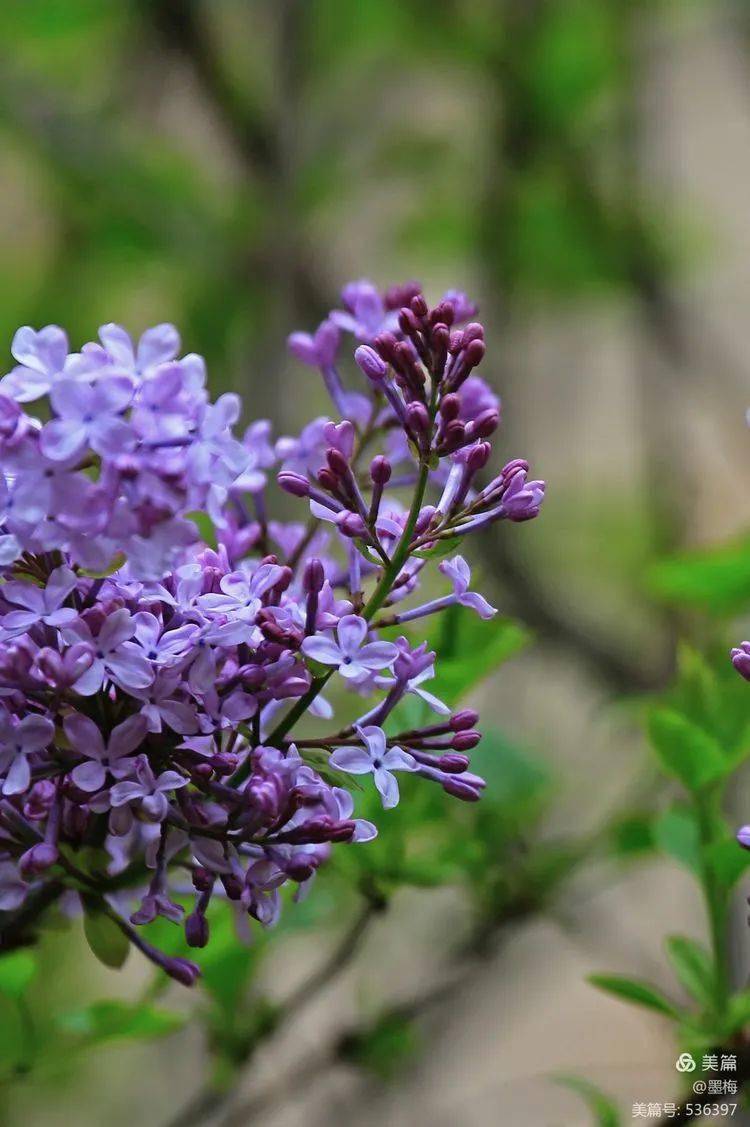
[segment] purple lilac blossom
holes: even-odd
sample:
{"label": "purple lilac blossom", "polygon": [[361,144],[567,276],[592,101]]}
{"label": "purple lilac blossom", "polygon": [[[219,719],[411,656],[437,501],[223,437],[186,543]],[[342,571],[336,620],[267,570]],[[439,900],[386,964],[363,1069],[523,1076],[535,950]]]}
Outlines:
{"label": "purple lilac blossom", "polygon": [[[184,874],[192,876],[196,904],[183,921],[188,944],[201,948],[211,941],[207,909],[215,892],[262,926],[273,926],[281,912],[281,887],[291,882],[299,899],[333,850],[374,839],[378,827],[356,816],[354,795],[318,770],[322,757],[344,773],[370,775],[386,810],[400,800],[395,772],[405,771],[463,801],[478,800],[484,781],[469,771],[469,752],[479,740],[475,712],[453,712],[440,699],[440,666],[425,642],[381,637],[384,626],[425,618],[457,603],[488,619],[495,609],[470,586],[470,570],[461,555],[439,565],[454,593],[411,606],[431,556],[492,520],[526,521],[538,513],[545,485],[528,479],[528,463],[516,459],[485,485],[480,480],[500,418],[499,399],[477,373],[486,348],[471,300],[452,290],[432,310],[415,282],[386,290],[362,280],[344,288],[341,304],[313,334],[292,333],[289,350],[321,375],[335,414],[314,419],[297,435],[274,440],[268,420],[255,421],[237,438],[240,402],[231,394],[210,400],[203,359],[180,353],[180,334],[168,323],[146,330],[136,342],[116,323],[102,326],[97,340],[72,353],[61,327],[20,328],[12,343],[15,365],[0,382],[0,938],[9,919],[32,942],[39,912],[24,913],[51,880],[41,904],[76,901],[82,881],[143,954],[177,980],[190,986],[200,972],[197,964],[158,952],[134,930],[160,916],[182,926]],[[430,726],[386,736],[390,714],[406,694],[416,694],[438,714]],[[323,689],[333,677],[368,701],[358,720]],[[311,507],[287,522],[270,515],[278,487]],[[328,735],[304,738],[306,716],[332,721],[335,703],[344,714]],[[205,544],[193,516],[206,513],[216,532],[212,547]],[[90,866],[93,841],[112,862],[106,874]],[[743,673],[750,659],[741,647],[735,661]],[[40,400],[38,418],[25,407]],[[434,677],[438,696],[423,686]]]}

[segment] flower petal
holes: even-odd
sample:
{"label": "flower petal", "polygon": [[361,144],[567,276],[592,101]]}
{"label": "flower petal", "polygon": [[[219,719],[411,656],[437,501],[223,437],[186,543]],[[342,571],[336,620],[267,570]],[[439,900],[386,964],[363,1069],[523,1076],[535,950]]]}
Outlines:
{"label": "flower petal", "polygon": [[354,774],[365,774],[373,771],[372,759],[366,750],[360,747],[338,747],[329,758],[329,763],[338,769]]}
{"label": "flower petal", "polygon": [[338,626],[337,633],[340,648],[345,655],[354,656],[362,644],[368,632],[368,624],[364,619],[356,615],[346,615],[340,619]]}
{"label": "flower petal", "polygon": [[305,638],[302,644],[302,652],[308,657],[323,664],[334,665],[340,665],[343,656],[339,646],[331,640],[320,635]]}

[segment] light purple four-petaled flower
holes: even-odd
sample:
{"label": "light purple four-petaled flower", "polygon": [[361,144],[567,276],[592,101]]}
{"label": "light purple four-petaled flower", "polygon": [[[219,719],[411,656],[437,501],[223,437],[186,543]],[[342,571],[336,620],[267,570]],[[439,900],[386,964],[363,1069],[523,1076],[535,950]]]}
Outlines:
{"label": "light purple four-petaled flower", "polygon": [[23,581],[11,580],[2,585],[1,592],[6,601],[21,609],[11,611],[0,619],[5,640],[25,632],[40,622],[52,627],[60,627],[77,618],[78,613],[73,607],[64,607],[63,604],[77,583],[77,577],[70,568],[61,565],[51,573],[45,587],[41,588]]}
{"label": "light purple four-petaled flower", "polygon": [[383,807],[387,809],[395,807],[399,800],[398,782],[392,772],[397,770],[412,771],[417,770],[417,764],[413,756],[396,746],[388,748],[384,731],[375,725],[362,728],[358,726],[357,730],[363,746],[349,746],[337,748],[331,756],[329,762],[338,769],[354,774],[373,774],[375,785],[381,796]]}
{"label": "light purple four-petaled flower", "polygon": [[65,733],[70,744],[87,761],[77,765],[71,772],[71,778],[80,790],[91,793],[103,788],[107,780],[108,773],[117,778],[122,778],[132,771],[134,763],[130,755],[140,746],[146,733],[146,720],[139,714],[132,715],[113,729],[106,744],[98,727],[90,718],[80,713],[72,713],[66,717],[63,724]]}
{"label": "light purple four-petaled flower", "polygon": [[340,619],[337,629],[337,642],[328,636],[316,635],[305,639],[301,649],[306,656],[324,665],[336,666],[343,677],[349,680],[355,680],[369,676],[372,672],[392,666],[399,652],[394,644],[386,642],[365,642],[369,628],[365,619],[355,615],[346,615]]}

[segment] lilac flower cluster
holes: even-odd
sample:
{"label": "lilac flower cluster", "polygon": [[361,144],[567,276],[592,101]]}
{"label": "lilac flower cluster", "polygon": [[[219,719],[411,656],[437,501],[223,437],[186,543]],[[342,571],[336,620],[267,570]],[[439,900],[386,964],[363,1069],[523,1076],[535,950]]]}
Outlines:
{"label": "lilac flower cluster", "polygon": [[[453,292],[431,309],[416,284],[381,293],[367,281],[344,289],[342,305],[311,335],[295,332],[288,341],[293,354],[322,375],[334,416],[316,418],[297,436],[271,441],[269,422],[254,423],[238,438],[239,399],[230,393],[210,402],[202,358],[180,354],[180,337],[170,324],[149,329],[136,345],[119,325],[104,325],[97,341],[72,354],[62,328],[19,329],[11,346],[17,365],[0,382],[0,945],[71,890],[109,917],[140,950],[179,981],[193,983],[199,967],[156,950],[137,929],[158,916],[182,922],[186,894],[195,898],[184,924],[189,945],[202,948],[209,940],[207,910],[213,895],[223,896],[264,925],[276,921],[285,883],[302,892],[336,844],[366,842],[378,833],[374,825],[356,817],[346,775],[370,775],[386,809],[399,802],[398,771],[417,775],[462,800],[478,800],[484,781],[470,771],[468,753],[479,741],[476,712],[450,710],[424,686],[434,675],[435,653],[390,629],[459,604],[489,618],[496,612],[471,586],[470,568],[459,554],[439,564],[449,592],[405,609],[431,556],[451,554],[464,535],[500,518],[518,522],[537,516],[545,488],[519,459],[480,485],[500,416],[500,402],[476,372],[485,352],[484,334],[469,300]],[[296,733],[306,713],[330,722],[334,708],[322,691],[337,672],[341,687],[367,702],[354,721],[320,738]],[[306,524],[268,519],[269,471],[275,466],[280,487],[308,504]],[[386,735],[390,714],[411,693],[435,710],[435,724]],[[345,387],[338,361],[344,334],[354,335],[357,388]],[[38,417],[26,405],[42,401]]]}

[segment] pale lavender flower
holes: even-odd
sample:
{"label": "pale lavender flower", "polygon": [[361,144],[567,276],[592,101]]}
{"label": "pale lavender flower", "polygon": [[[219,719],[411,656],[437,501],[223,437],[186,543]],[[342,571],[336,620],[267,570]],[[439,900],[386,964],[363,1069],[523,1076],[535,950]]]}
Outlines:
{"label": "pale lavender flower", "polygon": [[481,618],[486,619],[492,618],[497,613],[497,609],[491,606],[483,596],[468,589],[471,581],[471,570],[463,557],[459,555],[450,560],[441,562],[438,569],[450,579],[453,585],[456,601],[461,605],[474,610]]}
{"label": "pale lavender flower", "polygon": [[57,380],[50,392],[50,401],[56,417],[44,426],[40,438],[42,452],[52,460],[63,461],[81,454],[88,445],[99,454],[111,455],[126,450],[133,442],[132,428],[120,417],[131,402],[133,390],[131,382],[126,377],[104,376],[92,385],[67,378]]}
{"label": "pale lavender flower", "polygon": [[359,340],[367,344],[382,332],[395,330],[398,325],[398,312],[386,310],[383,298],[376,286],[368,280],[363,279],[346,286],[341,293],[346,309],[333,311],[330,316],[331,321],[339,328],[354,335]]}
{"label": "pale lavender flower", "polygon": [[361,617],[354,615],[346,615],[338,622],[336,641],[321,634],[306,638],[302,645],[304,655],[324,665],[336,666],[343,677],[350,680],[368,676],[374,671],[390,667],[398,655],[397,646],[387,642],[365,642],[369,630],[368,623]]}
{"label": "pale lavender flower", "polygon": [[173,770],[166,770],[156,777],[146,756],[140,754],[136,759],[134,765],[135,780],[126,780],[118,782],[111,788],[109,797],[111,806],[115,809],[137,803],[137,808],[149,822],[163,822],[169,809],[167,794],[188,784],[188,778]]}
{"label": "pale lavender flower", "polygon": [[335,322],[331,319],[323,321],[316,331],[314,335],[302,332],[292,333],[287,340],[287,344],[290,351],[298,360],[312,367],[326,367],[331,365],[335,360],[340,340],[340,334]]}
{"label": "pale lavender flower", "polygon": [[4,796],[24,793],[29,787],[31,774],[28,756],[41,751],[48,747],[54,736],[54,724],[48,719],[35,715],[28,715],[20,720],[11,716],[4,709],[0,714],[0,772],[6,776],[2,789]]}
{"label": "pale lavender flower", "polygon": [[87,761],[77,765],[71,772],[72,781],[83,791],[94,792],[103,789],[109,772],[116,779],[122,778],[131,772],[134,764],[132,758],[127,758],[142,744],[146,731],[146,722],[140,714],[132,715],[113,729],[106,743],[98,726],[88,717],[80,713],[72,713],[64,718],[63,727],[69,743]]}
{"label": "pale lavender flower", "polygon": [[78,617],[78,613],[73,607],[64,607],[63,604],[77,584],[76,574],[69,567],[61,566],[52,571],[44,589],[30,583],[11,579],[2,586],[0,593],[7,602],[22,609],[11,611],[0,618],[4,636],[7,639],[27,631],[39,622],[51,627],[62,627]]}
{"label": "pale lavender flower", "polygon": [[350,746],[337,748],[330,757],[331,765],[346,772],[357,775],[372,773],[376,788],[381,796],[383,807],[388,809],[398,805],[399,795],[398,783],[392,771],[416,771],[418,766],[413,756],[398,747],[387,748],[385,733],[381,728],[374,726],[356,728],[363,746]]}
{"label": "pale lavender flower", "polygon": [[131,641],[136,631],[136,620],[124,607],[113,612],[105,621],[95,638],[86,622],[82,618],[63,630],[67,640],[72,643],[82,642],[90,646],[94,654],[92,665],[75,684],[75,691],[84,696],[90,696],[97,692],[107,677],[126,688],[144,688],[152,682],[154,676],[151,665],[140,646]]}
{"label": "pale lavender flower", "polygon": [[19,364],[0,381],[0,393],[22,403],[31,402],[48,394],[55,378],[63,370],[68,352],[68,340],[64,331],[56,325],[49,325],[38,331],[28,326],[20,327],[15,334],[10,350]]}
{"label": "pale lavender flower", "polygon": [[174,325],[165,323],[147,329],[140,338],[138,345],[134,347],[132,339],[125,329],[113,322],[99,328],[99,336],[103,346],[112,361],[116,366],[134,374],[150,375],[155,368],[174,359],[180,347],[180,336]]}

